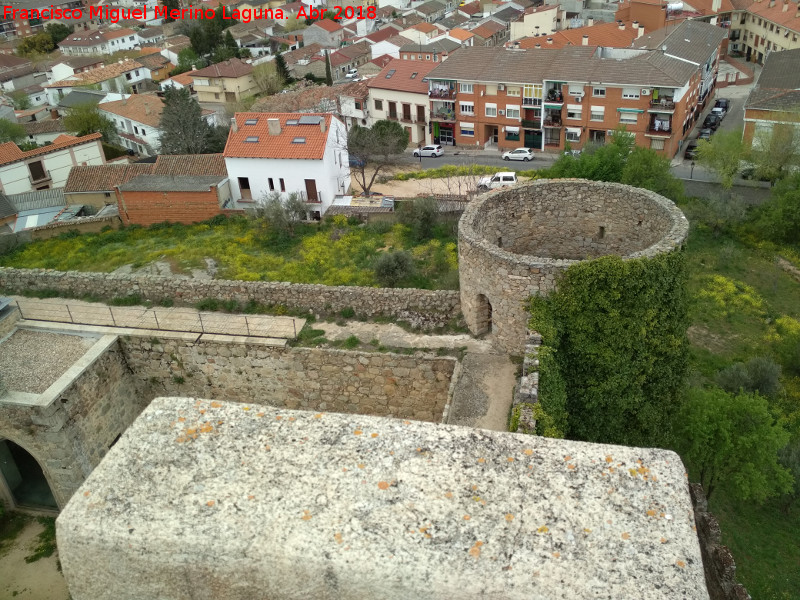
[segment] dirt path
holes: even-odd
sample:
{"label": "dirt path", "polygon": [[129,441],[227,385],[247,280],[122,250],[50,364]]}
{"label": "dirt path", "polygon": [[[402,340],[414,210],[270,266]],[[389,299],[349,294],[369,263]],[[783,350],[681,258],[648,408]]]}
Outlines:
{"label": "dirt path", "polygon": [[52,556],[30,563],[25,563],[25,557],[30,555],[36,545],[38,535],[44,528],[36,519],[31,519],[0,557],[0,598],[20,600],[67,600],[69,595],[66,583],[61,573],[57,568],[57,552]]}

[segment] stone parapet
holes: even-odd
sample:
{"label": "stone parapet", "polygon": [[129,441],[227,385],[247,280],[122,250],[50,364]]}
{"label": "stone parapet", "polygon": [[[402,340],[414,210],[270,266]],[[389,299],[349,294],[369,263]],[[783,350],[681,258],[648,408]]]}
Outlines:
{"label": "stone parapet", "polygon": [[533,408],[539,399],[539,365],[538,352],[542,342],[541,335],[536,332],[528,331],[524,351],[521,377],[515,389],[511,408],[518,413],[517,425],[515,431],[526,433],[534,433],[536,425]]}
{"label": "stone parapet", "polygon": [[104,300],[135,295],[155,303],[167,298],[180,305],[192,305],[209,298],[221,301],[234,301],[244,304],[252,301],[268,305],[281,305],[289,309],[328,313],[351,309],[363,316],[386,316],[405,321],[422,328],[441,327],[460,314],[459,292],[455,291],[441,291],[302,284],[221,280],[198,280],[150,275],[119,275],[103,273],[66,272],[41,269],[0,268],[0,289],[12,292],[52,290],[67,297],[91,296]]}

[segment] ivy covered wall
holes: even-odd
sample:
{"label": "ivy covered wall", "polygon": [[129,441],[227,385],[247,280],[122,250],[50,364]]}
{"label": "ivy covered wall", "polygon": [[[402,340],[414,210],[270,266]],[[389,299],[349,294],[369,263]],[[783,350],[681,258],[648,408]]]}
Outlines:
{"label": "ivy covered wall", "polygon": [[[555,290],[546,297],[534,297],[529,300],[530,328],[541,333],[543,347],[552,358],[548,366],[540,371],[539,412],[545,417],[541,432],[537,422],[537,433],[545,434],[545,423],[566,423],[564,434],[567,438],[596,442],[643,446],[663,445],[669,430],[669,416],[684,380],[688,365],[686,272],[684,256],[679,250],[647,258],[624,260],[618,257],[608,256],[571,265],[560,277]],[[562,388],[567,395],[564,403]]]}

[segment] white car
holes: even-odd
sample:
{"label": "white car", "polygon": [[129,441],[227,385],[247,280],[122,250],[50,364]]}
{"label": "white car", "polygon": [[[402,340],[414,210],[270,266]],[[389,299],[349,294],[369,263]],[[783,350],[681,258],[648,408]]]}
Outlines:
{"label": "white car", "polygon": [[345,79],[350,80],[354,80],[359,78],[359,75],[357,69],[351,69],[347,73],[346,72]]}
{"label": "white car", "polygon": [[418,149],[414,150],[413,155],[415,157],[439,157],[443,155],[443,148],[439,145],[428,145]]}
{"label": "white car", "polygon": [[517,184],[517,177],[515,172],[500,172],[490,177],[485,177],[480,180],[478,187],[479,190],[497,189]]}
{"label": "white car", "polygon": [[514,160],[529,161],[534,158],[532,149],[526,148],[519,148],[512,151],[505,152],[502,156],[503,160],[508,160],[506,161]]}

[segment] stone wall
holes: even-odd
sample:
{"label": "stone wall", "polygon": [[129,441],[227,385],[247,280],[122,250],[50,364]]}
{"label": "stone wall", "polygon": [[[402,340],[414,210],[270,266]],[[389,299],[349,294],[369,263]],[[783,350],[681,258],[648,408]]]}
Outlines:
{"label": "stone wall", "polygon": [[539,365],[538,352],[542,342],[541,335],[536,332],[528,331],[527,337],[524,349],[522,374],[514,392],[512,403],[512,411],[518,411],[518,418],[516,422],[516,428],[512,431],[531,434],[535,433],[536,421],[534,417],[533,408],[539,398]]}
{"label": "stone wall", "polygon": [[459,270],[462,313],[470,330],[477,335],[491,330],[496,343],[510,352],[520,352],[524,349],[527,318],[524,303],[530,295],[547,293],[554,289],[558,275],[580,259],[606,254],[621,254],[626,258],[648,257],[682,246],[688,232],[688,221],[672,202],[652,192],[619,184],[572,180],[539,180],[481,195],[468,206],[459,224]]}
{"label": "stone wall", "polygon": [[707,589],[711,600],[751,600],[751,596],[741,584],[737,583],[735,578],[736,568],[734,559],[729,549],[721,543],[721,533],[718,521],[708,510],[707,500],[702,485],[696,483],[689,485],[704,568]]}
{"label": "stone wall", "polygon": [[194,396],[294,409],[365,414],[441,422],[448,399],[451,380],[457,360],[447,357],[420,358],[386,353],[371,353],[324,349],[284,348],[245,344],[133,337],[120,340],[128,362],[136,377],[140,395],[149,399],[160,394]]}
{"label": "stone wall", "polygon": [[[42,468],[59,507],[63,507],[74,492],[97,465],[114,442],[130,425],[152,397],[144,399],[137,394],[134,380],[116,341],[111,335],[106,343],[98,342],[75,366],[44,393],[26,403],[0,400],[0,438],[6,438],[21,446],[35,458]],[[59,389],[65,380],[67,385]]]}
{"label": "stone wall", "polygon": [[101,273],[61,272],[52,270],[0,268],[0,289],[12,292],[39,290],[55,290],[68,297],[80,297],[89,295],[105,300],[137,294],[145,300],[157,302],[165,298],[173,299],[176,304],[192,305],[206,298],[214,298],[221,301],[234,300],[243,304],[252,301],[273,305],[279,304],[292,309],[316,312],[337,312],[350,307],[359,315],[370,316],[382,315],[410,322],[415,326],[432,328],[444,325],[460,313],[459,295],[458,291],[439,291],[300,284],[219,280],[196,280],[146,275],[117,275]]}

